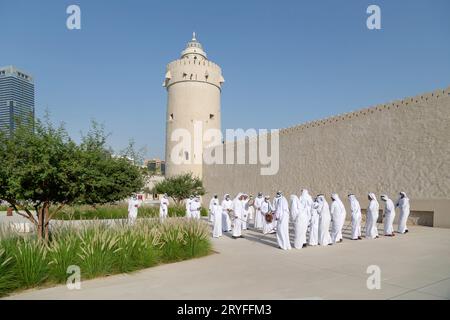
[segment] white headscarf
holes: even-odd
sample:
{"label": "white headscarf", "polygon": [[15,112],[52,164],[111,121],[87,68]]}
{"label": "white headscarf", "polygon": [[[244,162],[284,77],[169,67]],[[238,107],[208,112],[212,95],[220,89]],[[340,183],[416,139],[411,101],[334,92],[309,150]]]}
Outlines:
{"label": "white headscarf", "polygon": [[290,206],[291,211],[291,215],[293,220],[296,220],[300,212],[299,213],[300,206],[299,202],[300,202],[299,198],[295,195],[291,195],[290,197],[290,201],[291,207]]}
{"label": "white headscarf", "polygon": [[357,200],[355,195],[354,194],[350,194],[348,197],[350,202],[350,206],[352,211],[355,211],[360,209],[360,205],[358,200]]}
{"label": "white headscarf", "polygon": [[349,194],[348,196],[350,203],[357,201],[356,196],[353,194]]}
{"label": "white headscarf", "polygon": [[400,192],[400,195],[404,195],[403,196],[404,199],[408,199],[409,201],[409,199],[406,194],[405,192]]}
{"label": "white headscarf", "polygon": [[[409,204],[409,199],[406,194],[405,192],[400,192],[400,195],[396,203],[396,206],[402,206],[406,204]],[[403,194],[403,199],[402,197]]]}
{"label": "white headscarf", "polygon": [[300,199],[303,199],[301,198],[309,200],[312,202],[313,200],[309,193],[307,189],[303,189],[301,194]]}
{"label": "white headscarf", "polygon": [[236,194],[238,195],[233,199],[233,208],[236,208],[236,205],[238,205],[238,201],[240,201],[240,199],[239,198],[244,194],[240,192],[241,193]]}
{"label": "white headscarf", "polygon": [[373,200],[378,203],[376,196],[374,193],[369,193],[368,195],[371,199],[372,200]]}
{"label": "white headscarf", "polygon": [[334,194],[331,194],[332,199],[339,204],[340,207],[345,210],[345,208],[342,201],[341,200],[338,194],[336,193],[332,193]]}
{"label": "white headscarf", "polygon": [[323,194],[319,194],[317,198],[318,198],[319,208],[319,212],[323,212],[324,208],[329,214],[329,205],[324,195]]}

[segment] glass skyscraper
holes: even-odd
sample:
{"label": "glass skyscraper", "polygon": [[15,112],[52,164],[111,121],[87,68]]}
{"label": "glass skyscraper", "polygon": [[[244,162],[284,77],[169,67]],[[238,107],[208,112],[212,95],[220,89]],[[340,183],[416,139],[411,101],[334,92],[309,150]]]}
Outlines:
{"label": "glass skyscraper", "polygon": [[0,130],[5,132],[10,135],[14,131],[18,121],[28,122],[30,118],[34,119],[34,82],[32,76],[12,66],[8,66],[6,67],[0,67]]}

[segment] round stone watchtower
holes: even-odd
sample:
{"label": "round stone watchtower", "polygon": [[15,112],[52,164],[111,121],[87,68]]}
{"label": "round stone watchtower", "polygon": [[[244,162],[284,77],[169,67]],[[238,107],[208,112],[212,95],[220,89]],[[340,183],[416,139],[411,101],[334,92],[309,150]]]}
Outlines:
{"label": "round stone watchtower", "polygon": [[221,129],[220,99],[222,86],[224,82],[220,67],[207,59],[207,55],[193,32],[193,37],[181,54],[181,58],[171,62],[167,65],[165,78],[163,84],[168,93],[166,123],[166,147],[165,151],[166,167],[166,176],[171,176],[183,173],[192,172],[195,176],[202,177],[203,143],[203,132],[209,129]]}

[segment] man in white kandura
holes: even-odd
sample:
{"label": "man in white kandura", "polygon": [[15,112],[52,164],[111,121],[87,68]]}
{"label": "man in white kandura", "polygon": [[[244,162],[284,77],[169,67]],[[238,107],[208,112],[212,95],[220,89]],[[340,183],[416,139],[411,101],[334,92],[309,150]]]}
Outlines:
{"label": "man in white kandura", "polygon": [[230,198],[229,194],[225,194],[221,205],[222,207],[222,231],[225,232],[230,232],[232,229],[230,216],[232,216],[233,208],[233,202]]}
{"label": "man in white kandura", "polygon": [[331,231],[332,242],[334,243],[343,242],[342,229],[345,222],[346,214],[346,210],[341,200],[337,193],[331,194],[332,203],[330,208],[330,212],[332,221],[332,233]]}
{"label": "man in white kandura", "polygon": [[247,203],[248,213],[248,224],[250,224],[250,221],[253,221],[254,224],[255,215],[254,200],[254,199],[253,195],[250,195]]}
{"label": "man in white kandura", "polygon": [[[273,210],[272,205],[270,201],[270,196],[265,196],[260,208],[261,214],[264,218],[263,223],[263,229],[262,227],[263,234],[274,233],[275,233],[276,225],[276,221],[273,214]],[[271,219],[270,223],[267,219]],[[266,217],[266,215],[269,215],[269,218]]]}
{"label": "man in white kandura", "polygon": [[306,247],[306,237],[308,225],[308,214],[309,208],[305,207],[305,203],[302,204],[299,198],[295,195],[291,195],[291,217],[294,224],[295,237],[294,238],[294,248],[299,249]]}
{"label": "man in white kandura", "polygon": [[239,193],[233,202],[233,209],[234,217],[233,221],[232,238],[235,239],[239,238],[243,238],[242,233],[242,225],[243,219],[245,212],[244,201],[244,195],[241,193]]}
{"label": "man in white kandura", "polygon": [[200,208],[201,210],[200,197],[198,196],[196,196],[193,201],[190,202],[190,209],[191,217],[195,219],[200,219]]}
{"label": "man in white kandura", "polygon": [[400,196],[396,204],[397,207],[399,207],[400,211],[398,229],[398,233],[399,233],[403,234],[408,232],[407,223],[408,218],[410,213],[410,201],[405,192],[400,192]]}
{"label": "man in white kandura", "polygon": [[311,213],[310,227],[309,242],[307,243],[311,246],[315,246],[318,245],[319,233],[319,218],[320,220],[317,210],[317,208],[315,208],[314,203],[316,201],[315,199],[311,205],[310,211]]}
{"label": "man in white kandura", "polygon": [[258,195],[254,201],[255,212],[255,216],[254,225],[255,229],[260,230],[263,228],[264,218],[264,216],[262,212],[261,211],[261,207],[264,200],[263,194],[260,192],[259,191]]}
{"label": "man in white kandura", "polygon": [[395,216],[395,207],[393,202],[387,195],[383,194],[382,196],[381,194],[381,199],[385,202],[384,215],[383,213],[384,221],[384,235],[387,236],[394,236],[394,231],[393,224]]}
{"label": "man in white kandura", "polygon": [[279,247],[283,250],[290,250],[291,248],[290,240],[289,235],[289,209],[287,199],[282,195],[281,191],[278,191],[273,205],[276,219],[277,221],[277,229],[276,234]]}
{"label": "man in white kandura", "polygon": [[140,205],[140,202],[135,194],[133,194],[130,198],[128,204],[128,219],[130,224],[134,224],[137,218],[138,213],[138,209]]}
{"label": "man in white kandura", "polygon": [[366,231],[366,238],[371,239],[379,238],[378,237],[377,222],[379,215],[379,204],[374,193],[369,193],[368,197],[369,201],[369,205],[367,209],[366,219],[366,223],[365,227]]}
{"label": "man in white kandura", "polygon": [[352,219],[352,240],[361,240],[361,219],[362,221],[361,208],[359,202],[356,198],[356,196],[352,194],[348,194],[348,198],[350,202],[351,215]]}
{"label": "man in white kandura", "polygon": [[308,226],[310,225],[311,215],[311,211],[313,203],[313,200],[309,193],[307,189],[302,189],[301,192],[301,194],[299,198],[301,205],[301,207],[305,209],[307,213],[307,216]]}
{"label": "man in white kandura", "polygon": [[244,208],[243,215],[241,223],[242,223],[242,230],[247,230],[247,223],[249,218],[248,213],[248,203],[249,199],[247,194],[243,194],[243,206]]}
{"label": "man in white kandura", "polygon": [[217,238],[222,236],[222,206],[220,206],[218,200],[215,203],[214,201],[211,210],[211,212],[213,216],[213,237]]}
{"label": "man in white kandura", "polygon": [[185,204],[186,214],[186,218],[191,218],[190,205],[194,198],[194,196],[193,195],[189,195],[191,196],[187,199],[186,200]]}
{"label": "man in white kandura", "polygon": [[319,245],[326,246],[331,244],[331,237],[329,231],[330,223],[331,219],[329,207],[324,195],[322,194],[317,196],[314,207],[319,215],[319,231],[318,229],[319,237]]}
{"label": "man in white kandura", "polygon": [[164,194],[161,199],[160,202],[160,208],[159,212],[160,220],[163,221],[167,218],[168,214],[168,208],[169,202],[167,194]]}
{"label": "man in white kandura", "polygon": [[214,215],[212,211],[213,211],[213,207],[216,203],[217,205],[219,204],[218,195],[216,194],[215,193],[213,197],[210,201],[208,211],[209,221],[212,222],[214,221]]}

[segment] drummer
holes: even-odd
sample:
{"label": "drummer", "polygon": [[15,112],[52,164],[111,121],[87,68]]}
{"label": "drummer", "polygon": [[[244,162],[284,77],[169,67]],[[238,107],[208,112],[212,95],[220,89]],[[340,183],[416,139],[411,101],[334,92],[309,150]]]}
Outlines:
{"label": "drummer", "polygon": [[263,232],[264,234],[271,233],[275,233],[276,231],[276,221],[273,215],[273,210],[272,206],[270,202],[270,196],[265,196],[264,201],[262,202],[260,210],[264,218],[263,221]]}

